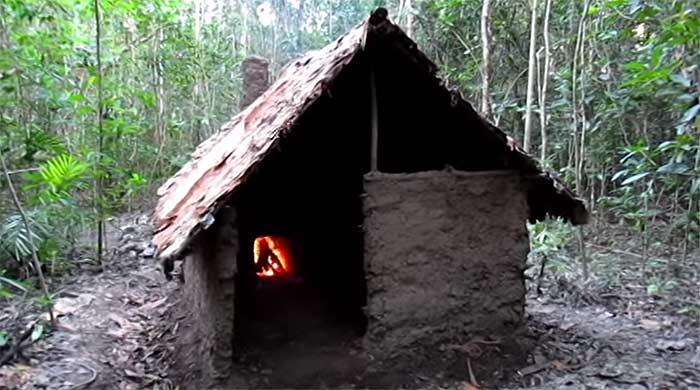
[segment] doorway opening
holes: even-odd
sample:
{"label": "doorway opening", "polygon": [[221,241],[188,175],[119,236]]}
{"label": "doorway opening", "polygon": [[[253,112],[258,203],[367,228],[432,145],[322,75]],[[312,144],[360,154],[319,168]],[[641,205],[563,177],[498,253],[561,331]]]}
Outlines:
{"label": "doorway opening", "polygon": [[[359,373],[363,366],[349,351],[358,350],[367,325],[363,308],[366,304],[366,283],[364,269],[363,194],[363,176],[369,168],[369,110],[359,98],[369,92],[348,88],[351,79],[340,77],[333,98],[321,97],[278,142],[279,151],[268,154],[231,201],[236,206],[239,247],[234,314],[234,347],[236,359],[245,360],[243,368],[252,365],[273,371],[271,385],[317,387],[319,378],[352,378],[355,367]],[[338,121],[338,117],[357,107],[353,114]]]}

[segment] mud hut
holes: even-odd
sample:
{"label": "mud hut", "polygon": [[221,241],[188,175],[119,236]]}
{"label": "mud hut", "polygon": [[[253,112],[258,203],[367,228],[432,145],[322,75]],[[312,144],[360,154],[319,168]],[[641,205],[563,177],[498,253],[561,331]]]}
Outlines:
{"label": "mud hut", "polygon": [[194,151],[190,161],[158,190],[154,242],[167,270],[174,259],[184,259],[184,292],[192,314],[187,319],[199,341],[195,344],[204,375],[213,378],[229,376],[234,354],[282,332],[289,339],[311,333],[331,335],[323,328],[341,329],[361,339],[368,353],[387,360],[407,352],[484,335],[517,335],[524,330],[525,291],[523,273],[529,248],[526,222],[555,216],[580,225],[589,217],[582,201],[514,144],[506,134],[481,118],[459,93],[448,89],[440,80],[437,68],[379,8],[363,23],[325,47],[289,64],[269,88]]}

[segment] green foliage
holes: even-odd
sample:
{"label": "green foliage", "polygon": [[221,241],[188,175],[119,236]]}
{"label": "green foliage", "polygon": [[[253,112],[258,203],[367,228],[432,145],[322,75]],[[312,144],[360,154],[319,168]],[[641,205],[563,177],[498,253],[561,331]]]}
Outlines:
{"label": "green foliage", "polygon": [[25,293],[29,292],[27,288],[22,282],[3,276],[5,272],[4,270],[0,270],[0,298],[5,297],[5,298],[13,296],[15,291],[19,291]]}
{"label": "green foliage", "polygon": [[[20,214],[10,214],[5,217],[0,224],[0,249],[2,252],[0,259],[9,257],[14,260],[21,262],[31,255],[32,246],[30,242],[30,233],[27,229]],[[47,227],[35,221],[36,212],[30,212],[28,216],[31,228],[31,241],[34,245],[33,249],[37,250],[43,241],[48,235]],[[1,268],[4,262],[0,262]]]}
{"label": "green foliage", "polygon": [[[0,147],[9,165],[22,202],[30,215],[32,238],[41,260],[61,270],[83,246],[92,244],[83,239],[96,222],[95,209],[99,206],[108,216],[150,203],[153,187],[184,164],[193,148],[215,131],[237,111],[241,88],[240,65],[244,56],[253,53],[270,58],[275,72],[291,59],[331,41],[366,17],[376,1],[307,0],[298,5],[284,1],[272,1],[276,23],[266,26],[256,14],[261,1],[236,1],[224,6],[203,2],[122,0],[99,2],[103,14],[101,48],[102,76],[97,73],[93,1],[82,0],[22,1],[11,0],[0,3]],[[29,236],[2,183],[0,194],[0,270],[7,268],[13,278],[31,273]],[[103,85],[103,124],[101,134],[97,131],[97,82]],[[102,183],[101,196],[96,196],[95,185],[98,180]]]}
{"label": "green foliage", "polygon": [[[649,254],[660,241],[669,247],[684,248],[677,261],[682,262],[686,253],[693,253],[700,245],[700,14],[696,1],[628,0],[593,0],[582,24],[583,41],[577,53],[576,37],[586,1],[553,1],[549,27],[550,69],[544,69],[544,46],[542,32],[544,6],[539,10],[536,63],[538,88],[542,86],[542,75],[547,72],[549,79],[546,107],[547,155],[543,164],[560,173],[565,181],[577,184],[576,189],[601,221],[618,221],[623,227],[632,227],[642,242],[633,251],[641,255],[641,275],[650,294],[666,294],[676,289],[674,278],[667,277],[675,263],[656,264]],[[479,20],[482,2],[469,0],[427,0],[421,3],[420,36],[423,46],[442,68],[450,85],[459,87],[476,103],[480,93],[481,38]],[[491,62],[496,64],[491,85],[495,120],[517,140],[522,136],[527,81],[530,8],[492,0],[494,47]],[[531,248],[530,263],[544,259],[558,272],[569,272],[573,263],[558,251],[573,235],[567,226],[549,223],[530,225]],[[538,145],[539,133],[537,128],[532,143]]]}
{"label": "green foliage", "polygon": [[37,195],[37,200],[42,203],[59,202],[65,202],[70,200],[74,191],[83,190],[87,190],[87,175],[90,165],[79,160],[69,154],[63,154],[49,160],[40,166],[39,171],[28,175],[28,184],[25,188],[31,191],[36,191]]}
{"label": "green foliage", "polygon": [[690,316],[696,318],[700,318],[700,305],[697,304],[689,303],[677,311],[678,314],[682,314]]}
{"label": "green foliage", "polygon": [[31,163],[37,160],[37,154],[41,154],[42,152],[46,155],[52,155],[66,153],[66,146],[61,138],[53,134],[48,133],[34,125],[33,127],[26,137],[24,147],[25,153],[23,157],[24,160]]}
{"label": "green foliage", "polygon": [[43,309],[47,309],[53,306],[55,296],[53,295],[41,295],[39,296],[34,298],[33,300],[35,304]]}
{"label": "green foliage", "polygon": [[[425,35],[425,50],[434,58],[440,59],[442,71],[449,84],[457,86],[471,94],[478,90],[478,79],[480,62],[479,21],[481,0],[436,0],[421,3],[422,8],[419,12],[426,16],[419,19],[419,23]],[[500,79],[496,75],[493,79]],[[468,20],[472,22],[465,23]]]}
{"label": "green foliage", "polygon": [[678,287],[678,282],[674,280],[666,280],[658,278],[652,278],[648,283],[646,290],[648,295],[659,296],[671,293],[674,289]]}
{"label": "green foliage", "polygon": [[574,232],[572,227],[562,221],[553,220],[553,221],[538,222],[533,224],[528,224],[530,240],[530,246],[529,261],[533,263],[538,260],[543,262],[546,257],[548,263],[548,267],[553,269],[557,272],[571,271],[571,261],[561,250],[573,240],[574,236]]}

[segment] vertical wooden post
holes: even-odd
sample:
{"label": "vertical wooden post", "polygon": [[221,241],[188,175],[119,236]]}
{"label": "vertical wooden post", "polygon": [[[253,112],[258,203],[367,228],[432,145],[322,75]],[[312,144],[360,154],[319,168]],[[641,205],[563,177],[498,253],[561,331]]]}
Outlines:
{"label": "vertical wooden post", "polygon": [[371,172],[378,172],[378,111],[376,87],[375,67],[370,63],[370,79],[371,101],[371,132],[372,130],[371,139]]}
{"label": "vertical wooden post", "polygon": [[370,172],[378,172],[378,110],[376,76],[375,67],[372,61],[375,57],[377,52],[377,47],[373,48],[367,52],[367,41],[372,31],[387,20],[388,11],[384,8],[379,7],[372,12],[368,21],[362,43],[363,50],[366,51],[369,64],[371,100],[371,151]]}

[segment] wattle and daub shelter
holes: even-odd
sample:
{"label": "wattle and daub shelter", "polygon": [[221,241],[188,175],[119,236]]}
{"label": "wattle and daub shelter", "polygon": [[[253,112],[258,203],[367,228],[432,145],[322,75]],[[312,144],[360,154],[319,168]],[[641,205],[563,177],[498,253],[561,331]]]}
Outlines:
{"label": "wattle and daub shelter", "polygon": [[[306,286],[341,313],[338,317],[358,330],[368,351],[380,357],[483,335],[512,336],[524,332],[525,285],[523,273],[529,248],[526,222],[553,216],[580,225],[589,218],[583,202],[513,143],[505,133],[483,119],[459,93],[446,88],[437,75],[438,69],[387,16],[386,10],[378,9],[363,23],[325,47],[289,64],[278,79],[261,95],[195,150],[190,161],[161,187],[155,215],[155,243],[165,264],[184,257],[185,295],[192,313],[189,319],[197,333],[205,375],[226,376],[239,341],[252,327],[246,324],[262,304],[258,299],[268,285]],[[283,306],[286,294],[273,298]]]}

